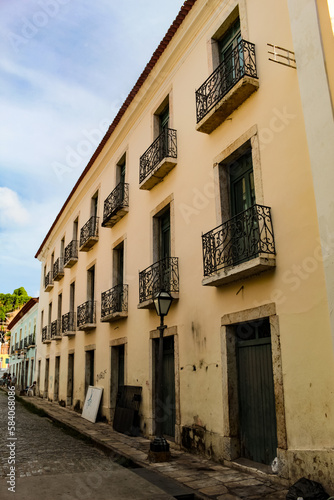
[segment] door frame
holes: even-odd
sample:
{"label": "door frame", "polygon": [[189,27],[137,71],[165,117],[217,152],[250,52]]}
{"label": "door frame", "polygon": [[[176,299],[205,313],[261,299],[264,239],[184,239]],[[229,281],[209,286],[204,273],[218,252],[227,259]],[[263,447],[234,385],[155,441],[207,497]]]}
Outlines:
{"label": "door frame", "polygon": [[118,360],[119,346],[124,346],[124,385],[127,385],[127,368],[128,348],[128,344],[127,337],[122,337],[109,342],[110,352],[110,361],[109,359],[110,372],[109,385],[110,383],[109,400],[109,420],[113,421],[114,417],[117,399],[118,387]]}
{"label": "door frame", "polygon": [[222,371],[223,423],[224,459],[229,460],[234,460],[240,457],[239,418],[239,406],[238,385],[237,352],[235,333],[235,328],[238,324],[248,322],[265,318],[269,319],[271,334],[271,345],[276,415],[276,423],[277,449],[287,450],[287,439],[285,415],[283,378],[280,341],[280,336],[278,316],[276,314],[276,305],[272,303],[257,307],[225,315],[221,319],[221,341]]}
{"label": "door frame", "polygon": [[[177,329],[177,326],[172,326],[165,329],[163,333],[163,337],[174,336],[174,366],[175,388],[175,436],[174,434],[175,443],[181,444],[181,425],[180,402],[180,380],[179,357],[179,341]],[[154,341],[155,343],[160,336],[160,332],[158,329],[150,331],[150,375],[149,386],[151,394],[149,399],[150,405],[149,412],[150,414],[148,431],[150,436],[155,435],[155,413],[156,409],[155,402],[155,387],[156,383],[155,376],[155,371],[156,359]]]}

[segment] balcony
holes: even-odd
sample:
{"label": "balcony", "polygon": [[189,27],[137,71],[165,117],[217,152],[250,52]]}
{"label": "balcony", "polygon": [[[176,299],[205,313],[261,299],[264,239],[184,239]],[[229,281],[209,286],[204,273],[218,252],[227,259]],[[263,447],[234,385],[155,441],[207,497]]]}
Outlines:
{"label": "balcony", "polygon": [[50,325],[48,326],[44,326],[46,327],[42,328],[42,342],[45,344],[51,343],[51,327]]}
{"label": "balcony", "polygon": [[91,329],[96,328],[96,302],[91,300],[84,303],[77,307],[77,326],[78,330],[87,330]]}
{"label": "balcony", "polygon": [[125,183],[119,183],[116,187],[107,198],[104,202],[104,207],[102,227],[113,227],[129,210],[129,184]]}
{"label": "balcony", "polygon": [[154,306],[153,300],[156,294],[161,290],[169,292],[176,301],[179,297],[179,276],[178,257],[169,257],[158,261],[141,272],[139,274],[139,303],[137,307],[140,309],[145,308],[153,308]]}
{"label": "balcony", "polygon": [[89,251],[96,243],[98,241],[99,217],[92,216],[87,222],[81,229],[80,234],[80,244],[79,251]]}
{"label": "balcony", "polygon": [[44,288],[45,292],[49,292],[53,287],[54,285],[53,280],[52,271],[50,271],[45,275],[44,280]]}
{"label": "balcony", "polygon": [[64,254],[64,268],[71,268],[78,260],[78,240],[73,240],[66,246]]}
{"label": "balcony", "polygon": [[34,334],[30,334],[28,338],[28,347],[30,348],[35,347],[35,336]]}
{"label": "balcony", "polygon": [[53,280],[56,281],[60,281],[64,276],[64,259],[60,257],[56,260],[56,261],[53,266]]}
{"label": "balcony", "polygon": [[75,335],[76,331],[76,316],[75,312],[68,312],[62,316],[62,332],[63,336],[71,336]]}
{"label": "balcony", "polygon": [[101,293],[101,322],[111,322],[128,316],[128,285],[118,285],[105,292]]}
{"label": "balcony", "polygon": [[204,276],[201,284],[209,286],[219,286],[273,269],[276,265],[274,236],[270,208],[258,204],[253,206],[202,236]]}
{"label": "balcony", "polygon": [[166,128],[157,138],[147,150],[140,158],[139,188],[145,190],[150,190],[157,184],[174,168],[177,163],[177,143],[176,130]]}
{"label": "balcony", "polygon": [[258,89],[259,85],[257,73],[255,54],[255,45],[244,40],[240,41],[231,52],[228,58],[224,60],[196,92],[196,103],[197,123],[196,130],[202,132],[209,134],[214,130],[235,110]]}
{"label": "balcony", "polygon": [[61,331],[61,320],[59,319],[55,320],[51,323],[51,340],[59,340],[62,338]]}

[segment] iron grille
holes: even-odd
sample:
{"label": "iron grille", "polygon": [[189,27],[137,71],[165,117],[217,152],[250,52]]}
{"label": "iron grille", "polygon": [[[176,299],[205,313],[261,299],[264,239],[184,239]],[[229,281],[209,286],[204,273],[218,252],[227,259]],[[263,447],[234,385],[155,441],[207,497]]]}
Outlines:
{"label": "iron grille", "polygon": [[35,345],[35,338],[34,334],[30,334],[29,336],[28,345],[32,346]]}
{"label": "iron grille", "polygon": [[62,316],[62,333],[65,334],[69,332],[74,332],[76,329],[75,312],[68,312]]}
{"label": "iron grille", "polygon": [[141,303],[147,300],[153,299],[156,294],[161,290],[169,292],[179,292],[179,278],[178,257],[169,257],[158,261],[141,272],[139,274],[139,302]]}
{"label": "iron grille", "polygon": [[160,162],[166,157],[177,158],[177,143],[176,130],[165,128],[163,131],[146,151],[140,158],[140,169],[139,182],[141,183]]}
{"label": "iron grille", "polygon": [[52,271],[49,271],[45,276],[45,288],[47,288],[50,284],[51,286],[53,282]]}
{"label": "iron grille", "polygon": [[103,318],[117,312],[128,312],[128,285],[116,285],[116,286],[101,294],[101,318]]}
{"label": "iron grille", "polygon": [[68,262],[73,259],[77,259],[78,257],[78,240],[73,240],[66,246],[64,254],[64,265],[67,265]]}
{"label": "iron grille", "polygon": [[96,320],[96,302],[90,300],[82,304],[77,307],[77,325],[78,329],[87,325],[95,324]]}
{"label": "iron grille", "polygon": [[104,202],[103,223],[102,225],[106,223],[110,218],[117,214],[117,212],[121,209],[129,206],[129,184],[120,182],[107,198]]}
{"label": "iron grille", "polygon": [[80,247],[82,247],[90,238],[94,237],[98,237],[98,231],[99,217],[93,216],[92,216],[81,229],[80,234]]}
{"label": "iron grille", "polygon": [[50,328],[47,326],[46,326],[42,328],[42,342],[49,340],[50,340]]}
{"label": "iron grille", "polygon": [[262,253],[275,255],[275,246],[273,229],[271,217],[271,208],[259,205],[253,205],[252,207],[242,212],[236,216],[202,236],[204,276],[208,276],[223,268],[235,265],[254,258]]}
{"label": "iron grille", "polygon": [[61,322],[58,318],[51,323],[51,340],[52,340],[56,339],[54,338],[61,335]]}
{"label": "iron grille", "polygon": [[28,347],[28,337],[26,337],[23,342],[23,347],[26,348]]}
{"label": "iron grille", "polygon": [[255,45],[245,40],[241,40],[231,52],[227,58],[222,62],[196,92],[196,101],[197,123],[202,120],[205,115],[221,100],[238,81],[245,76],[257,78],[257,74],[255,54]]}

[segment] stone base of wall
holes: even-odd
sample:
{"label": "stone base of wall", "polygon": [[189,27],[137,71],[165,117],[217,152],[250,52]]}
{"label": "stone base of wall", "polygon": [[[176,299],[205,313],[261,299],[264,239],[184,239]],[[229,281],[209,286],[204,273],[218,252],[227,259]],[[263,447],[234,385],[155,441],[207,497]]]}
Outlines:
{"label": "stone base of wall", "polygon": [[278,450],[279,468],[279,474],[289,478],[292,484],[302,477],[316,481],[322,484],[329,495],[334,495],[334,449],[330,449],[326,450]]}
{"label": "stone base of wall", "polygon": [[[278,449],[277,453],[278,457],[278,469],[277,476],[283,479],[288,479],[290,485],[294,484],[298,479],[304,477],[321,483],[329,495],[334,495],[334,449],[324,450],[288,450]],[[225,437],[215,433],[207,431],[204,427],[193,425],[193,426],[181,426],[181,446],[185,449],[192,452],[201,454],[220,462],[232,462],[240,457],[239,439],[231,437]]]}

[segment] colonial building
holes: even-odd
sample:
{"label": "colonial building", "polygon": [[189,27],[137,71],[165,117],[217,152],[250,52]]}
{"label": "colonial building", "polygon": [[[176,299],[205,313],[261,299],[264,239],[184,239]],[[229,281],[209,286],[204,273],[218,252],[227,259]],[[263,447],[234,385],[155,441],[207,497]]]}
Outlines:
{"label": "colonial building", "polygon": [[16,387],[22,389],[32,384],[34,380],[36,353],[36,333],[38,314],[38,298],[31,298],[20,310],[9,323],[8,328],[11,334],[10,341],[10,350],[9,371],[13,377],[14,373],[17,378]]}
{"label": "colonial building", "polygon": [[[322,71],[313,76],[312,106],[330,94],[330,74],[326,68],[326,51],[333,41],[312,16],[330,19],[324,2],[307,1],[303,12],[294,11],[294,2],[269,0],[187,0],[141,75],[59,213],[36,254],[42,265],[38,338],[37,375],[40,395],[81,410],[89,384],[104,388],[100,413],[113,423],[119,388],[132,385],[141,397],[139,415],[141,432],[146,436],[154,435],[158,405],[164,406],[163,431],[169,440],[227,462],[242,459],[268,464],[278,456],[279,474],[292,480],[305,475],[333,490],[334,449],[333,350],[330,321],[331,297],[326,288],[332,271],[324,259],[318,206],[326,180],[314,187],[322,168],[311,151],[317,151],[316,136],[309,135],[308,124],[313,127],[307,96],[311,97],[304,66],[320,60]],[[164,401],[156,401],[158,319],[152,302],[157,291],[169,291],[174,299],[167,317],[163,348]],[[309,53],[298,15],[311,22],[316,44]],[[322,156],[329,171],[328,131],[324,130]]]}
{"label": "colonial building", "polygon": [[9,343],[0,342],[0,369],[8,369],[9,365]]}

